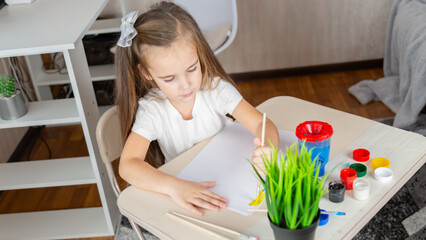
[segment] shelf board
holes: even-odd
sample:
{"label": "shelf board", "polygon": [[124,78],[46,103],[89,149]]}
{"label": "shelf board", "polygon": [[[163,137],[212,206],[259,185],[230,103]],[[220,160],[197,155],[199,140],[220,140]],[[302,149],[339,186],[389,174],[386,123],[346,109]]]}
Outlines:
{"label": "shelf board", "polygon": [[120,32],[121,18],[113,18],[109,19],[104,19],[96,20],[86,34],[87,35],[91,35],[102,34],[107,33]]}
{"label": "shelf board", "polygon": [[45,101],[31,102],[28,103],[28,112],[23,116],[17,119],[13,120],[6,120],[0,119],[0,129],[22,127],[30,126],[47,125],[53,124],[74,123],[80,123],[80,118],[77,109],[76,104],[74,98],[70,99],[50,100]]}
{"label": "shelf board", "polygon": [[90,66],[89,69],[91,77],[91,80],[94,81],[112,80],[116,78],[115,72],[115,68],[114,64],[107,64],[103,65],[100,65]]}
{"label": "shelf board", "polygon": [[[89,66],[90,75],[92,81],[96,81],[111,80],[115,79],[115,73],[114,64],[107,64],[103,65],[99,65]],[[46,73],[42,71],[41,70],[38,74],[37,79],[36,81],[39,86],[43,86],[58,85],[71,83],[67,74],[51,73]]]}
{"label": "shelf board", "polygon": [[8,163],[0,163],[0,190],[24,189],[29,188],[36,188],[58,186],[63,186],[96,183],[96,180],[93,169],[91,164],[90,157],[78,157],[76,158],[70,158],[46,160],[20,162]]}
{"label": "shelf board", "polygon": [[100,206],[93,208],[85,208],[61,210],[5,214],[0,214],[0,239],[67,239],[84,238],[104,236],[110,236],[114,234],[108,231],[108,226],[107,226],[103,210]]}

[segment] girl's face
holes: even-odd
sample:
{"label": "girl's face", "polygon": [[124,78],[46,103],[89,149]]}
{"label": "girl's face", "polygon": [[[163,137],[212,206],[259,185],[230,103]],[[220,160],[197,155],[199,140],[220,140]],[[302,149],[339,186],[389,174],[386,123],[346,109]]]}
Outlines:
{"label": "girl's face", "polygon": [[179,106],[186,105],[188,103],[193,103],[195,98],[196,92],[200,89],[202,78],[201,67],[195,45],[190,42],[183,37],[179,37],[170,47],[162,47],[150,46],[147,50],[147,60],[148,70],[153,80],[174,106]]}

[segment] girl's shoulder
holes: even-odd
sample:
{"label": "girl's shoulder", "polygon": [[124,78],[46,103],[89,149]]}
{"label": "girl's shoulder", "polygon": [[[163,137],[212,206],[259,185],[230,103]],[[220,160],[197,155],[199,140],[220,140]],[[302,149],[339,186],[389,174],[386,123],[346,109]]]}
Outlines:
{"label": "girl's shoulder", "polygon": [[161,102],[165,100],[166,98],[166,96],[162,93],[160,89],[156,88],[152,88],[142,97],[138,100],[138,103],[145,102]]}
{"label": "girl's shoulder", "polygon": [[204,89],[203,94],[204,95],[208,97],[210,101],[215,102],[220,102],[224,100],[231,99],[237,99],[241,98],[241,94],[239,93],[238,89],[234,87],[234,85],[226,80],[220,78],[220,77],[216,77],[212,79],[210,86],[208,86]]}
{"label": "girl's shoulder", "polygon": [[140,109],[144,109],[146,110],[150,109],[154,109],[163,108],[164,107],[166,103],[165,102],[166,98],[164,94],[158,89],[151,89],[147,94],[138,100],[138,104]]}
{"label": "girl's shoulder", "polygon": [[213,78],[209,87],[207,88],[213,92],[217,92],[220,93],[224,91],[240,92],[237,89],[234,84],[226,80],[219,77],[214,77],[216,78]]}
{"label": "girl's shoulder", "polygon": [[225,80],[219,77],[213,77],[211,81],[210,80],[210,84],[206,86],[205,90],[217,90],[218,88],[221,89],[231,87],[233,87],[232,84]]}

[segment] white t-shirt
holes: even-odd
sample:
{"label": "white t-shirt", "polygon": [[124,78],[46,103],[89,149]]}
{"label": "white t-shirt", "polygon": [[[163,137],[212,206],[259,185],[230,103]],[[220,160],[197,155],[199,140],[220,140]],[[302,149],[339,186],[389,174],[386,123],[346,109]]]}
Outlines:
{"label": "white t-shirt", "polygon": [[[243,98],[236,88],[232,86],[229,82],[215,78],[213,81],[213,87],[219,81],[219,83],[216,88],[211,90],[207,89],[198,91],[196,94],[191,120],[184,120],[180,114],[165,96],[158,88],[149,90],[154,94],[148,94],[138,101],[139,106],[136,114],[135,121],[132,127],[132,131],[142,136],[151,141],[157,140],[167,162],[199,142],[215,134],[221,130],[230,119],[226,115],[227,113],[232,114],[237,105]],[[151,95],[161,96],[163,100],[159,100]]]}

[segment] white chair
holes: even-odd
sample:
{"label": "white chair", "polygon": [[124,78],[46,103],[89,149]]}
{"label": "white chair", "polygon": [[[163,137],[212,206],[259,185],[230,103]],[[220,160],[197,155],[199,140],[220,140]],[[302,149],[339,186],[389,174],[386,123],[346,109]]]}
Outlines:
{"label": "white chair", "polygon": [[[110,182],[117,197],[121,192],[115,174],[114,170],[112,166],[112,162],[119,158],[121,154],[124,145],[121,139],[121,133],[118,115],[116,105],[108,110],[102,115],[97,124],[96,132],[96,136],[102,160],[106,166],[107,171]],[[137,236],[141,240],[145,240],[140,228],[132,219],[128,219],[131,225]]]}
{"label": "white chair", "polygon": [[188,11],[196,20],[214,53],[216,56],[230,45],[236,36],[238,21],[236,0],[174,0],[174,2]]}

